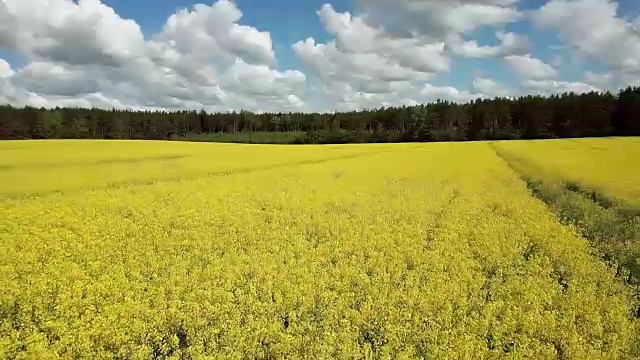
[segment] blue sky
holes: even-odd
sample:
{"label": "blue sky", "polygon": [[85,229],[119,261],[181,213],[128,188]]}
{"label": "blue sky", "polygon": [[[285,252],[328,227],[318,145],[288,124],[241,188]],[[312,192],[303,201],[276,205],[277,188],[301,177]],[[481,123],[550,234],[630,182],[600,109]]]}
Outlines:
{"label": "blue sky", "polygon": [[[226,0],[198,2],[186,0],[5,0],[6,5],[0,5],[0,19],[5,19],[5,26],[0,25],[0,101],[16,104],[151,108],[203,108],[214,111],[244,108],[258,111],[281,110],[327,111],[418,103],[441,98],[463,102],[478,97],[515,96],[530,93],[550,94],[567,91],[607,90],[640,83],[640,30],[640,2],[632,0],[421,0],[330,0],[286,1]],[[172,14],[181,20],[180,25],[167,25]]]}

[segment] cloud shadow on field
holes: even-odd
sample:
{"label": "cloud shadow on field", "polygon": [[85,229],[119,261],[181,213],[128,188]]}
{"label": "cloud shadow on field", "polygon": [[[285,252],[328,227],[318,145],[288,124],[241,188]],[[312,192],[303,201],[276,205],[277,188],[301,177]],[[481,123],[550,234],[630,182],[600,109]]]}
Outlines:
{"label": "cloud shadow on field", "polygon": [[34,163],[18,165],[0,165],[0,171],[19,169],[33,169],[66,167],[85,166],[96,166],[116,164],[130,164],[150,162],[158,162],[170,160],[177,160],[191,157],[191,155],[166,155],[164,156],[153,156],[133,158],[123,158],[103,159],[96,161],[78,161],[54,163]]}
{"label": "cloud shadow on field", "polygon": [[[167,183],[187,181],[191,181],[213,177],[221,177],[249,173],[302,166],[320,164],[335,161],[372,156],[393,150],[380,150],[380,151],[352,154],[332,157],[321,159],[313,159],[286,163],[265,165],[264,166],[239,168],[204,172],[200,172],[189,175],[180,174],[163,178],[151,179],[140,179],[129,181],[117,181],[101,186],[80,186],[73,188],[62,190],[53,190],[38,192],[29,192],[17,195],[5,194],[5,196],[0,196],[6,199],[22,199],[26,197],[38,196],[39,197],[57,194],[66,194],[81,191],[88,191],[106,189],[117,189],[129,186],[144,186]],[[101,164],[106,164],[109,162],[104,162]],[[97,163],[92,163],[89,165],[94,165]],[[155,160],[159,160],[156,156]]]}

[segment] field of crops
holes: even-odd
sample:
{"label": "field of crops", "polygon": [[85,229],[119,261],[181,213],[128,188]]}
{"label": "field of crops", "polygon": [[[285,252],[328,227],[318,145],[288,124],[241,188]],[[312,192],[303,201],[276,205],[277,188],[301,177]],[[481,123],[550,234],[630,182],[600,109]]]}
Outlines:
{"label": "field of crops", "polygon": [[540,141],[520,141],[500,142],[498,146],[502,149],[508,151],[525,158],[537,167],[537,171],[544,171],[545,175],[563,181],[569,181],[590,189],[598,191],[609,197],[624,203],[640,206],[640,138],[625,138],[564,139]]}
{"label": "field of crops", "polygon": [[[573,224],[562,221],[552,203],[535,193],[520,165],[546,179],[555,176],[596,188],[616,199],[638,199],[640,170],[628,154],[640,154],[639,138],[565,141],[314,146],[295,146],[126,141],[0,141],[0,358],[229,358],[246,359],[315,358],[434,358],[632,359],[640,355],[638,310],[634,290],[599,254],[599,248]],[[608,171],[600,170],[598,162],[612,166]]]}

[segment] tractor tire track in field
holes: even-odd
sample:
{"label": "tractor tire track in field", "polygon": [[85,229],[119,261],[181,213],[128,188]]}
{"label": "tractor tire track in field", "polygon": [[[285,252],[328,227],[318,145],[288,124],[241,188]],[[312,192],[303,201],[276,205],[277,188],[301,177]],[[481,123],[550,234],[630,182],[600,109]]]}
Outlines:
{"label": "tractor tire track in field", "polygon": [[342,160],[373,156],[383,153],[392,152],[395,150],[381,150],[379,151],[353,154],[337,156],[319,159],[313,159],[291,162],[253,167],[249,167],[203,172],[192,174],[186,176],[180,175],[156,179],[141,179],[125,181],[117,181],[100,186],[82,186],[61,190],[52,190],[40,192],[31,192],[23,194],[14,195],[10,194],[0,194],[0,197],[8,200],[16,200],[34,197],[44,197],[52,195],[72,193],[82,191],[91,191],[105,189],[113,190],[131,186],[148,186],[158,184],[176,182],[191,181],[213,177],[220,177],[264,171],[280,169],[308,165],[313,165]]}
{"label": "tractor tire track in field", "polygon": [[0,165],[0,171],[30,169],[55,168],[63,167],[86,166],[97,166],[117,164],[131,164],[149,162],[156,162],[185,159],[193,155],[182,155],[151,156],[132,158],[123,158],[105,159],[94,161],[82,161],[53,163],[34,163],[19,165],[13,165],[9,164],[5,165]]}
{"label": "tractor tire track in field", "polygon": [[600,206],[605,209],[612,209],[622,218],[626,220],[632,220],[635,218],[640,217],[640,207],[621,203],[610,197],[598,191],[574,182],[564,182],[560,185],[567,190],[581,195],[589,199]]}
{"label": "tractor tire track in field", "polygon": [[634,290],[636,300],[634,317],[640,317],[640,209],[630,207],[616,202],[595,191],[588,190],[576,184],[567,182],[555,183],[547,180],[535,173],[532,166],[525,160],[496,147],[492,144],[494,151],[526,184],[532,195],[546,204],[556,215],[561,223],[574,227],[595,248],[602,259],[616,270],[616,275]]}

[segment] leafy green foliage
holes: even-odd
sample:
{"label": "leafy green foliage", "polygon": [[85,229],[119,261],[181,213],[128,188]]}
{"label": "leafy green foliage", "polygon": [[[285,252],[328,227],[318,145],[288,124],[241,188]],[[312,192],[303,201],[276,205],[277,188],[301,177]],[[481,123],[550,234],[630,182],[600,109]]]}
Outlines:
{"label": "leafy green foliage", "polygon": [[210,133],[194,134],[190,133],[185,136],[175,137],[176,140],[186,141],[205,142],[238,143],[263,144],[290,144],[303,143],[305,140],[305,132],[249,132],[227,133]]}

